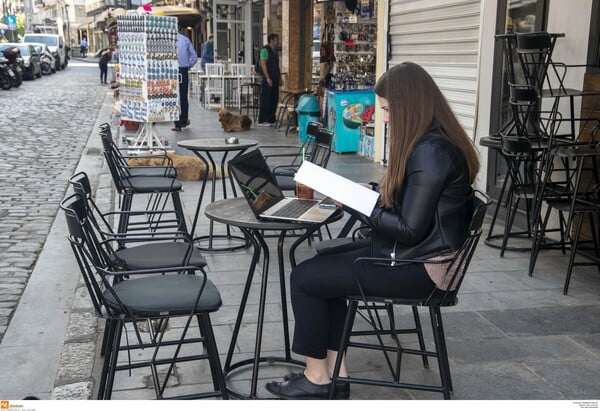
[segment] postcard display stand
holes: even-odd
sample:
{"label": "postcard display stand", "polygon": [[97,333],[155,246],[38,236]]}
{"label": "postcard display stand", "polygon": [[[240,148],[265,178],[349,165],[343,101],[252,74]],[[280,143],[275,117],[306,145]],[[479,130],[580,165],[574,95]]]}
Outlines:
{"label": "postcard display stand", "polygon": [[133,144],[128,148],[135,150],[167,149],[167,145],[153,131],[153,123],[157,122],[176,121],[180,114],[178,78],[177,35],[177,18],[145,14],[143,15],[126,15],[118,17],[118,39],[120,63],[121,67],[119,89],[121,104],[121,119],[144,123],[137,134]]}

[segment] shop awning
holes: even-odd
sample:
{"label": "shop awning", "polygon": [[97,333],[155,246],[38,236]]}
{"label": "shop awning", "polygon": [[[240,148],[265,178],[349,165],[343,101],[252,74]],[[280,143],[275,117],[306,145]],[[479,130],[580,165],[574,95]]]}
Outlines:
{"label": "shop awning", "polygon": [[186,26],[192,26],[192,27],[201,22],[201,16],[198,10],[193,8],[186,7],[180,6],[152,6],[153,13],[160,12],[166,16],[174,16],[178,17],[179,23]]}

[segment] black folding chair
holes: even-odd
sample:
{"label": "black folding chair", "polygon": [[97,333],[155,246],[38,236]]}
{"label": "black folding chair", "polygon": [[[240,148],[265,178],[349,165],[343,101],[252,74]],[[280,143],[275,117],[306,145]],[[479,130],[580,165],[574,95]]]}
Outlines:
{"label": "black folding chair", "polygon": [[[157,399],[164,399],[169,380],[177,363],[208,360],[215,391],[186,394],[171,398],[187,399],[213,397],[228,398],[209,314],[217,311],[221,305],[220,294],[201,267],[189,265],[133,270],[114,270],[104,262],[94,234],[95,230],[87,214],[83,199],[78,193],[66,198],[60,205],[65,214],[70,243],[97,315],[106,320],[107,345],[98,390],[98,399],[111,399],[116,371],[149,367],[152,373],[152,379]],[[128,350],[152,348],[153,353],[149,360],[118,364],[119,354],[124,348]],[[144,343],[138,326],[138,321],[158,320],[161,325],[157,331],[158,337]],[[178,338],[165,340],[169,320],[177,317],[185,318],[185,323]],[[133,324],[139,345],[126,344],[123,348],[122,334],[125,324]],[[183,344],[202,344],[207,354],[185,354],[181,352]],[[198,319],[200,335],[196,337],[188,335],[193,318]]]}
{"label": "black folding chair", "polygon": [[[167,199],[162,199],[163,194],[171,197],[174,209],[176,213],[180,231],[188,232],[179,193],[182,189],[182,183],[176,179],[176,170],[172,167],[159,167],[156,175],[138,174],[132,173],[132,168],[125,164],[123,159],[117,155],[119,151],[115,149],[109,127],[101,127],[100,135],[104,146],[104,155],[117,191],[121,197],[120,211],[131,211],[134,194],[144,194],[149,196],[144,209],[150,211],[165,209]],[[116,231],[122,233],[128,231],[129,219],[129,214],[122,214]]]}
{"label": "black folding chair", "polygon": [[[349,307],[345,322],[341,343],[334,370],[329,399],[334,398],[338,381],[377,386],[430,391],[442,393],[445,399],[450,399],[450,393],[453,389],[440,307],[451,306],[457,304],[457,295],[480,237],[482,223],[491,200],[485,195],[479,192],[480,199],[476,197],[473,216],[470,224],[469,235],[460,248],[453,256],[433,262],[437,264],[444,264],[448,267],[445,276],[447,286],[445,290],[435,289],[425,299],[411,299],[389,298],[365,295],[358,274],[373,264],[382,264],[399,266],[408,263],[427,262],[423,260],[386,259],[382,258],[358,258],[354,264],[353,275],[360,291],[360,295],[346,297],[349,303]],[[429,309],[435,345],[435,351],[427,351],[420,340],[420,349],[409,349],[401,346],[398,335],[407,330],[397,330],[393,321],[390,329],[380,329],[376,314],[370,307],[371,303],[382,304],[389,306],[402,305],[414,307],[425,306]],[[384,353],[393,380],[380,380],[338,376],[343,356],[348,347],[355,347],[379,350]],[[441,382],[440,386],[400,382],[401,357],[406,354],[437,358]],[[352,329],[359,304],[362,304],[367,311],[368,318],[373,330],[356,333]],[[374,336],[379,340],[377,344],[350,341],[353,334]],[[382,338],[385,334],[391,336],[396,345],[392,346],[386,345]],[[395,352],[398,357],[394,368],[387,352]],[[422,332],[418,322],[415,329],[407,331],[417,333]],[[428,364],[424,359],[424,366]]]}

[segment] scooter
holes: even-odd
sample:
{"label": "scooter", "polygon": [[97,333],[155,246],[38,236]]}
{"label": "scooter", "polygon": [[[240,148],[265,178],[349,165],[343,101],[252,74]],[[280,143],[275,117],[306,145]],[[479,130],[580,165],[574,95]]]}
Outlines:
{"label": "scooter", "polygon": [[14,72],[5,64],[4,63],[0,63],[0,88],[7,90],[11,88],[14,80],[15,76]]}
{"label": "scooter", "polygon": [[54,61],[45,54],[42,54],[40,57],[41,71],[43,75],[48,75],[52,74],[52,70],[54,63]]}
{"label": "scooter", "polygon": [[12,47],[14,48],[7,49],[3,51],[4,56],[6,61],[3,61],[7,66],[14,74],[11,78],[11,83],[12,87],[18,87],[22,84],[23,78],[22,73],[22,59],[20,54],[20,50],[16,47]]}

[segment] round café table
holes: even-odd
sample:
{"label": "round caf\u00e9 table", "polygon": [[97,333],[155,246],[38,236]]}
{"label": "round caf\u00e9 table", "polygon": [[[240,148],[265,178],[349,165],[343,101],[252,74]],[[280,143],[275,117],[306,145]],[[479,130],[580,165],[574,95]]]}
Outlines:
{"label": "round caf\u00e9 table", "polygon": [[[220,163],[221,178],[223,193],[223,198],[227,198],[227,187],[225,174],[227,157],[229,153],[234,153],[234,157],[241,154],[249,148],[257,146],[258,142],[256,140],[239,138],[237,143],[230,144],[224,139],[196,139],[184,140],[177,142],[178,146],[190,150],[202,161],[205,166],[207,171],[204,175],[197,205],[191,230],[191,235],[198,244],[199,249],[205,251],[230,251],[247,247],[248,245],[246,238],[232,234],[229,225],[226,226],[226,234],[214,234],[213,219],[210,220],[209,233],[205,235],[194,237],[206,186],[208,179],[208,170],[212,167],[211,181],[212,183],[210,200],[212,204],[216,199],[216,164],[211,153],[222,152],[223,156]],[[229,244],[221,247],[217,247],[212,244],[214,239],[226,240]],[[231,173],[229,179],[233,196],[237,196],[236,190]],[[242,243],[237,245],[230,245],[231,242]],[[208,242],[207,246],[202,246],[204,242]]]}
{"label": "round caf\u00e9 table", "polygon": [[[259,367],[261,363],[273,364],[280,363],[302,366],[305,364],[292,358],[290,349],[286,291],[283,254],[284,254],[284,242],[287,231],[300,230],[305,232],[295,240],[289,248],[289,259],[292,267],[296,266],[295,249],[321,226],[341,219],[344,213],[340,208],[323,223],[293,222],[260,220],[256,218],[245,198],[240,197],[221,200],[207,205],[205,215],[212,220],[228,225],[235,226],[241,229],[251,241],[253,248],[253,253],[233,332],[224,367],[226,381],[230,380],[231,373],[245,366],[252,365],[252,374],[250,392],[246,394],[237,392],[228,386],[228,390],[234,396],[246,399],[256,399]],[[263,234],[268,231],[279,232],[277,246],[277,252],[280,286],[283,332],[285,356],[281,357],[270,356],[261,358],[261,351],[266,301],[270,250]],[[263,257],[257,327],[254,356],[251,358],[232,363],[233,353],[235,349],[256,267],[261,253]]]}

